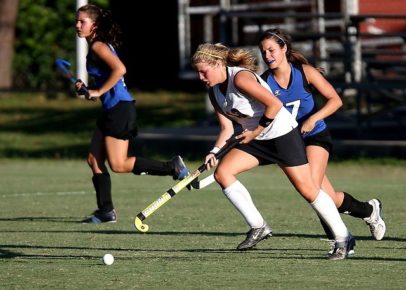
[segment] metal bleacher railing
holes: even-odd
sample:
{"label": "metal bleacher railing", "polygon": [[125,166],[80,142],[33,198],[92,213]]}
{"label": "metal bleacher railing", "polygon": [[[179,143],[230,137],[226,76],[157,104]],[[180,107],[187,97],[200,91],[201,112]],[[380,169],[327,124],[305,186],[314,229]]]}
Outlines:
{"label": "metal bleacher railing", "polygon": [[[345,100],[347,116],[351,116],[354,125],[358,130],[355,137],[362,138],[363,132],[378,124],[386,124],[390,121],[395,129],[406,125],[406,14],[370,14],[366,15],[337,12],[324,12],[324,8],[320,6],[323,1],[269,1],[265,3],[258,3],[233,5],[227,0],[220,1],[220,5],[193,6],[186,0],[179,0],[179,76],[184,79],[195,77],[189,62],[193,50],[202,42],[221,42],[231,46],[250,47],[259,54],[256,44],[256,40],[260,32],[272,27],[278,27],[290,33],[295,47],[303,53],[312,63],[325,69],[327,77]],[[374,20],[405,20],[403,32],[388,32],[374,27]],[[406,139],[406,132],[400,138]]]}

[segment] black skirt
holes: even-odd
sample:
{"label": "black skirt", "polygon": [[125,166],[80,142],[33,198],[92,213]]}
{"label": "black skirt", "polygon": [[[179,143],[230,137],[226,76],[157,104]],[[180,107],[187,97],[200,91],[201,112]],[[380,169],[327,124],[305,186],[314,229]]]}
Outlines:
{"label": "black skirt", "polygon": [[303,139],[297,127],[290,132],[282,136],[268,140],[253,140],[247,144],[240,144],[236,146],[236,148],[248,153],[258,159],[260,165],[275,164],[285,167],[289,167],[303,165],[308,163]]}
{"label": "black skirt", "polygon": [[121,101],[112,108],[106,111],[103,111],[102,114],[97,121],[97,126],[102,132],[104,136],[110,136],[119,139],[126,140],[130,140],[134,138],[137,134],[136,112],[135,105],[135,101]]}

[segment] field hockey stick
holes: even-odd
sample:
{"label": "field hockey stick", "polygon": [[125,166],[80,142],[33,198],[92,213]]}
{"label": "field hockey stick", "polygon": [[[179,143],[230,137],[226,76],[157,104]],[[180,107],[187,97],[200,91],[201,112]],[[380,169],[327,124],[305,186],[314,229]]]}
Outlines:
{"label": "field hockey stick", "polygon": [[197,189],[202,189],[210,185],[211,184],[215,181],[214,176],[214,174],[210,174],[210,175],[201,180],[200,180],[197,178],[191,182],[191,184],[192,188]]}
{"label": "field hockey stick", "polygon": [[[146,232],[149,230],[149,226],[143,223],[144,220],[167,202],[188,185],[198,178],[199,175],[204,172],[207,168],[204,162],[200,167],[185,178],[176,184],[168,190],[152,203],[139,213],[137,215],[134,220],[134,224],[136,229],[141,232]],[[235,146],[239,143],[239,139],[235,137],[239,134],[236,134],[231,137],[218,153],[215,154],[216,159],[220,159]]]}
{"label": "field hockey stick", "polygon": [[[70,71],[68,68],[71,66],[70,62],[66,60],[59,58],[58,57],[55,61],[55,65],[65,78],[69,79],[73,84],[76,84],[77,82],[81,82],[81,80],[76,78]],[[89,92],[85,84],[82,84],[81,89],[77,90],[77,94],[80,96],[84,95],[83,96],[87,99],[91,99],[89,93]]]}

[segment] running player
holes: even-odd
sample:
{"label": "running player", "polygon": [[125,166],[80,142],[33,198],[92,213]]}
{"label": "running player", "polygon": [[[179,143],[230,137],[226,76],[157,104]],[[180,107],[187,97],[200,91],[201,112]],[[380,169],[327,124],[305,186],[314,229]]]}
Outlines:
{"label": "running player", "polygon": [[[320,69],[313,67],[301,53],[293,49],[290,36],[285,32],[278,29],[270,29],[262,33],[259,39],[259,47],[263,60],[269,68],[261,76],[267,83],[276,96],[280,99],[285,107],[290,111],[297,121],[306,146],[306,152],[314,182],[330,195],[334,201],[340,213],[346,213],[354,217],[362,218],[369,227],[372,237],[377,240],[381,240],[385,236],[386,226],[382,216],[382,202],[378,199],[372,199],[367,202],[361,202],[348,193],[344,192],[336,192],[326,175],[326,170],[330,153],[332,149],[332,139],[324,119],[330,116],[342,106],[342,101],[334,88],[323,76]],[[315,88],[327,101],[321,108],[317,109],[313,93]],[[329,240],[334,238],[325,223],[320,219]]]}
{"label": "running player", "polygon": [[[250,228],[244,241],[238,245],[237,250],[249,250],[259,242],[272,234],[271,228],[265,221],[252,200],[250,194],[243,184],[237,180],[237,175],[259,165],[277,163],[285,173],[295,188],[325,222],[334,234],[335,244],[333,253],[328,257],[332,260],[342,260],[348,256],[348,251],[355,241],[348,231],[339,214],[332,199],[313,182],[302,139],[296,121],[283,105],[281,101],[273,95],[268,85],[255,73],[255,59],[247,50],[239,49],[231,49],[221,44],[213,44],[208,43],[199,45],[192,58],[192,64],[197,72],[201,81],[209,87],[209,95],[219,121],[220,130],[214,148],[204,159],[209,169],[217,165],[214,176],[226,196],[244,218]],[[240,124],[245,131],[238,136],[242,141],[219,161],[213,156],[234,132],[233,122]]]}
{"label": "running player", "polygon": [[[102,106],[102,112],[92,138],[87,161],[93,173],[92,181],[96,192],[97,210],[82,222],[93,223],[117,222],[117,214],[113,205],[111,190],[111,179],[105,163],[107,159],[111,171],[118,173],[128,173],[132,172],[137,175],[146,174],[163,176],[168,175],[176,179],[182,179],[190,173],[179,155],[167,162],[163,162],[129,155],[129,144],[135,138],[137,129],[136,120],[135,100],[126,88],[123,77],[127,69],[118,56],[116,50],[120,44],[118,37],[120,33],[118,26],[113,22],[111,12],[94,5],[89,4],[78,8],[76,15],[76,30],[78,37],[85,38],[89,46],[89,51],[87,57],[87,71],[94,80],[94,85],[89,88],[90,99],[100,99]],[[83,83],[78,82],[75,89],[79,90]]]}

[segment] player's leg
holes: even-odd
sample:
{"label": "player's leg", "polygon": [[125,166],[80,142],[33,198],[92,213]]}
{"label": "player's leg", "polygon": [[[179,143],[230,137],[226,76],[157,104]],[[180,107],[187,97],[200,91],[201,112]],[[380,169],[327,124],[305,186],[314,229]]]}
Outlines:
{"label": "player's leg", "polygon": [[[312,177],[316,185],[322,188],[327,193],[328,193],[333,200],[337,207],[342,203],[341,197],[336,195],[335,191],[331,184],[326,184],[322,185],[326,170],[328,162],[329,157],[329,153],[327,149],[321,146],[317,145],[306,145],[306,153],[311,171]],[[326,224],[320,216],[319,218],[321,224],[326,235],[329,240],[334,240],[334,235]]]}
{"label": "player's leg", "polygon": [[319,217],[321,217],[333,233],[335,241],[335,248],[334,252],[330,257],[330,259],[337,260],[346,258],[348,254],[348,251],[354,241],[349,233],[347,228],[342,220],[334,203],[330,196],[322,190],[317,187],[312,180],[310,168],[309,164],[289,167],[280,166],[298,192],[306,199],[316,212]]}
{"label": "player's leg", "polygon": [[[384,236],[386,230],[386,226],[382,216],[382,205],[380,201],[376,199],[373,199],[367,202],[359,201],[350,194],[346,192],[339,192],[335,190],[325,173],[328,160],[328,151],[319,146],[307,146],[306,150],[313,177],[317,185],[320,185],[323,190],[328,193],[335,203],[339,213],[343,213],[348,214],[354,217],[361,218],[366,222],[370,229],[372,237],[377,240],[381,240]],[[332,234],[329,232],[323,220],[321,223],[329,239],[332,239]],[[350,254],[354,254],[352,250]]]}
{"label": "player's leg", "polygon": [[[377,240],[382,240],[385,234],[386,230],[386,225],[383,219],[382,214],[382,204],[380,200],[376,199],[372,199],[367,202],[360,201],[355,198],[350,194],[346,192],[339,192],[343,197],[343,201],[338,207],[338,212],[350,215],[354,217],[363,219],[369,227],[372,237]],[[322,188],[327,187],[331,184],[327,176],[323,179]]]}
{"label": "player's leg", "polygon": [[233,149],[222,159],[216,169],[214,176],[219,185],[221,186],[225,195],[228,199],[241,214],[250,228],[247,234],[246,239],[237,246],[237,250],[247,250],[253,248],[256,244],[272,235],[272,231],[268,224],[265,221],[253,202],[250,194],[243,184],[238,181],[236,177],[238,174],[258,166],[258,160],[251,155],[243,151],[237,149]]}
{"label": "player's leg", "polygon": [[306,153],[308,160],[313,180],[317,186],[321,187],[324,191],[330,195],[336,205],[337,209],[342,203],[344,197],[342,193],[336,192],[331,183],[325,180],[325,175],[328,164],[329,156],[329,152],[324,148],[320,146],[310,145],[306,147]]}
{"label": "player's leg", "polygon": [[107,158],[108,163],[112,171],[116,173],[127,173],[131,172],[134,167],[135,159],[137,159],[133,156],[128,156],[129,140],[125,140],[116,138],[111,136],[105,136],[105,146]]}
{"label": "player's leg", "polygon": [[93,134],[87,161],[93,173],[92,181],[96,192],[96,194],[98,209],[89,217],[82,222],[91,223],[114,222],[118,219],[117,218],[112,199],[111,188],[111,181],[109,173],[105,165],[106,156],[104,140],[104,136],[100,129],[96,128]]}
{"label": "player's leg", "polygon": [[140,157],[135,157],[129,150],[130,144],[134,139],[137,134],[136,115],[135,107],[133,102],[120,102],[113,108],[104,114],[104,118],[102,117],[99,123],[103,130],[105,137],[106,151],[107,157],[110,167],[114,172],[121,173],[127,173],[132,172],[138,175],[142,174],[157,175],[163,176],[168,175],[173,176],[174,179],[182,179],[187,176],[189,172],[180,156],[176,156],[171,160],[167,162],[163,162]]}
{"label": "player's leg", "polygon": [[146,175],[168,176],[172,176],[174,180],[181,180],[188,176],[190,173],[181,156],[174,156],[171,160],[167,161],[161,161],[140,157],[136,157],[134,165],[132,172],[137,175],[141,175],[148,174]]}
{"label": "player's leg", "polygon": [[[382,215],[382,204],[378,199],[373,199],[367,202],[362,202],[356,199],[348,193],[344,192],[337,192],[334,188],[325,174],[330,153],[332,149],[332,142],[330,134],[328,130],[326,130],[317,134],[304,139],[306,146],[306,154],[308,158],[312,173],[312,176],[316,184],[329,194],[334,201],[340,213],[346,213],[354,217],[363,218],[369,227],[373,237],[378,240],[382,239],[386,231],[386,227],[381,215]],[[325,224],[326,223],[321,222],[324,229],[330,240],[332,236]]]}
{"label": "player's leg", "polygon": [[171,176],[175,179],[182,179],[187,176],[189,172],[181,157],[177,156],[168,161],[159,161],[142,157],[128,156],[129,140],[118,139],[110,136],[107,136],[105,140],[108,163],[113,172],[118,173],[127,173],[132,172],[137,175],[148,175],[167,176]]}

